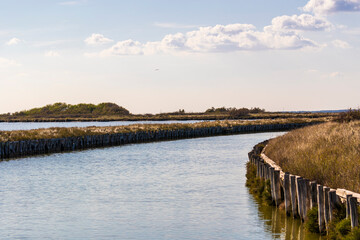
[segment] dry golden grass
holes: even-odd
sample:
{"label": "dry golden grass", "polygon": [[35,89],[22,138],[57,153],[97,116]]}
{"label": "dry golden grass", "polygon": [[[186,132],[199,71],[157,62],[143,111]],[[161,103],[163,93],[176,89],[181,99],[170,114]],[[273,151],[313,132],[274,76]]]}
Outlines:
{"label": "dry golden grass", "polygon": [[318,181],[318,183],[334,188],[343,188],[360,193],[360,121],[352,121],[354,122],[342,123],[329,122],[292,131],[284,135],[271,140],[265,150],[265,154],[280,165],[284,170],[293,174],[302,176],[309,179]]}
{"label": "dry golden grass", "polygon": [[68,128],[54,128],[18,131],[0,131],[0,142],[34,139],[40,139],[59,138],[77,136],[96,135],[105,134],[120,133],[144,131],[169,130],[193,128],[211,127],[215,127],[219,126],[224,127],[229,127],[243,125],[275,124],[297,123],[329,121],[329,118],[319,118],[315,119],[309,118],[289,118],[285,119],[277,119],[273,120],[269,119],[264,120],[248,121],[237,120],[229,121],[212,121],[200,122],[189,124],[176,124],[178,123],[170,124],[136,124],[125,126],[92,127],[88,127],[80,128],[76,127]]}

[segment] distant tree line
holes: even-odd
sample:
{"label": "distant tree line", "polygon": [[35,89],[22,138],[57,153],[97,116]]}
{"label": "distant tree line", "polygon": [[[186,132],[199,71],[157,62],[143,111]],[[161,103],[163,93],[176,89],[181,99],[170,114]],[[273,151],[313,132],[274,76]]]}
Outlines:
{"label": "distant tree line", "polygon": [[251,113],[264,113],[265,111],[265,109],[261,109],[257,107],[249,109],[247,108],[224,108],[226,107],[216,108],[213,107],[208,109],[204,112],[207,114],[224,114],[228,113],[231,118],[235,118],[249,115]]}
{"label": "distant tree line", "polygon": [[126,109],[113,103],[101,103],[97,105],[91,104],[86,104],[82,103],[80,104],[74,105],[63,103],[53,103],[55,104],[50,104],[43,107],[31,109],[13,113],[12,116],[90,116],[113,115],[128,115],[131,113]]}

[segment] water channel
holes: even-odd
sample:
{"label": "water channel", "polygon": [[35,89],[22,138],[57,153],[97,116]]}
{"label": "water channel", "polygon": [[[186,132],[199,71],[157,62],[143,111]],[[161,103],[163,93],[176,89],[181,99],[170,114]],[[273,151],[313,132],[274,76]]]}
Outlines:
{"label": "water channel", "polygon": [[104,121],[100,121],[78,122],[23,122],[0,122],[0,131],[23,130],[37,129],[41,128],[60,127],[79,127],[98,126],[102,127],[107,126],[116,126],[136,124],[160,124],[183,123],[193,123],[203,121],[201,120],[190,120],[182,121],[177,121]]}
{"label": "water channel", "polygon": [[272,207],[266,207],[256,202],[245,187],[245,165],[248,160],[247,154],[256,143],[284,133],[259,133],[253,134],[234,135],[137,144],[31,157],[0,162],[0,239],[225,239],[318,239],[318,236],[306,236],[299,221],[294,221]]}

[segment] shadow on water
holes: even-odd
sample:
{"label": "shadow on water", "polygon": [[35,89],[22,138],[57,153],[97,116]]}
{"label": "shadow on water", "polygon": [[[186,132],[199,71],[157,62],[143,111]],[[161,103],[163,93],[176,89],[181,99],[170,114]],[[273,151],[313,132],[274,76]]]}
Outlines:
{"label": "shadow on water", "polygon": [[256,204],[258,208],[258,217],[263,220],[265,231],[271,234],[273,239],[299,240],[317,240],[324,239],[318,234],[309,233],[309,232],[305,230],[304,225],[299,219],[295,219],[291,216],[286,216],[285,211],[277,208],[273,206],[269,206],[254,198],[253,199]]}

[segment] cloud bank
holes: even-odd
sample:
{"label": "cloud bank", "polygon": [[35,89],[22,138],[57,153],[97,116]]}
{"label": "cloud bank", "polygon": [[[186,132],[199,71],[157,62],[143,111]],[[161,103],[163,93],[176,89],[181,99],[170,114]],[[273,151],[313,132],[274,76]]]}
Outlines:
{"label": "cloud bank", "polygon": [[[217,52],[229,52],[245,50],[252,51],[274,49],[301,49],[307,47],[315,47],[319,45],[309,39],[304,38],[296,31],[294,27],[288,29],[284,28],[280,30],[275,27],[265,27],[263,31],[258,31],[254,25],[248,24],[230,24],[228,25],[220,25],[205,27],[201,27],[196,30],[185,33],[169,34],[159,41],[142,43],[131,39],[118,42],[110,48],[104,50],[99,54],[102,56],[127,55],[147,55],[159,53],[190,52],[194,53]],[[315,22],[317,25],[313,28],[325,28],[326,24],[323,22]],[[306,25],[300,21],[297,25],[303,28],[310,28],[309,24]]]}
{"label": "cloud bank", "polygon": [[360,0],[310,0],[302,9],[307,12],[311,12],[315,14],[324,15],[339,12],[351,12],[360,11]]}
{"label": "cloud bank", "polygon": [[[169,34],[158,41],[141,42],[131,39],[123,41],[119,41],[112,46],[98,53],[88,53],[84,55],[93,56],[97,55],[104,56],[133,55],[170,54],[189,53],[201,53],[247,51],[274,50],[294,50],[322,46],[310,39],[304,37],[302,32],[315,31],[329,31],[335,29],[334,25],[329,22],[324,16],[329,13],[345,11],[360,11],[360,0],[311,0],[301,9],[312,14],[304,14],[288,16],[288,15],[279,16],[272,19],[271,24],[258,31],[253,24],[239,24],[219,25],[204,27],[200,27],[195,30],[183,33]],[[107,38],[100,34],[92,34],[89,38],[85,39],[86,44],[91,45],[100,45],[114,41]],[[349,44],[340,40],[334,40],[331,45],[340,48],[350,48]],[[157,24],[158,26],[172,28],[182,26],[171,24]]]}

